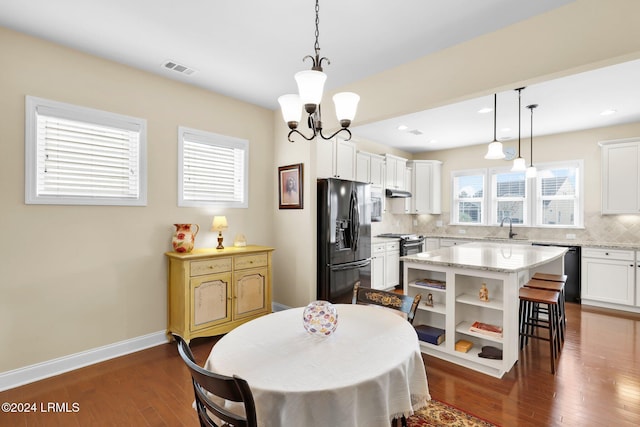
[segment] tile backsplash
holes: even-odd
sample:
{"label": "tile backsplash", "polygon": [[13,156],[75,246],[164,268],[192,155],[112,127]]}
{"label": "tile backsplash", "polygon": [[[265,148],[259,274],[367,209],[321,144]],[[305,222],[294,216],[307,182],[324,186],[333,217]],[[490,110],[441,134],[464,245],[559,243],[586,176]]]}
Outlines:
{"label": "tile backsplash", "polygon": [[[518,238],[524,238],[541,241],[569,243],[573,242],[582,244],[591,242],[598,243],[640,244],[640,215],[603,215],[599,212],[587,212],[585,215],[584,228],[554,228],[514,227],[514,232],[518,233]],[[496,226],[462,226],[449,224],[450,212],[444,212],[440,215],[404,215],[384,214],[382,222],[372,223],[372,236],[384,233],[412,233],[426,235],[456,237],[506,237],[508,233],[507,229]],[[567,235],[575,235],[574,239],[568,238]],[[438,227],[438,221],[442,221],[442,225]]]}

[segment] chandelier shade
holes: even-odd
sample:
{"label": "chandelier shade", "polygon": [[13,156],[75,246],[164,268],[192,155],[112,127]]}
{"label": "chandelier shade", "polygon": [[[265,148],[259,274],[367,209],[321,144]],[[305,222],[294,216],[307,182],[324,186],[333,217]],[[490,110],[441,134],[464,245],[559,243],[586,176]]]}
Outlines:
{"label": "chandelier shade", "polygon": [[309,70],[297,72],[294,77],[297,83],[298,90],[301,103],[305,106],[305,110],[310,114],[316,111],[317,105],[319,105],[322,99],[324,87],[327,75],[321,71]]}
{"label": "chandelier shade", "polygon": [[503,147],[501,143],[497,141],[496,132],[497,110],[497,94],[494,94],[494,137],[493,142],[489,143],[488,150],[484,157],[486,159],[504,159],[505,155],[503,151]]}
{"label": "chandelier shade", "polygon": [[353,120],[354,120],[360,98],[360,96],[352,92],[342,92],[334,95],[333,98],[337,118],[340,122],[342,127],[348,127]]}
{"label": "chandelier shade", "polygon": [[301,119],[302,115],[302,105],[299,94],[286,94],[288,95],[283,95],[278,98],[278,101],[280,105],[283,118],[286,123],[295,123],[295,126],[297,126]]}
{"label": "chandelier shade", "polygon": [[511,169],[512,172],[523,172],[527,170],[525,159],[521,157],[519,157],[515,159],[513,165]]}

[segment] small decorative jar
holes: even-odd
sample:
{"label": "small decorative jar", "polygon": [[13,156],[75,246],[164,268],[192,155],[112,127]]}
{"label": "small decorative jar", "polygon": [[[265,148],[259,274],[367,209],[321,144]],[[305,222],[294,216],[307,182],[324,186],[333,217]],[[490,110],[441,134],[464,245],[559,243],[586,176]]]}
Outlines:
{"label": "small decorative jar", "polygon": [[173,236],[172,241],[172,245],[175,252],[184,253],[188,253],[192,251],[194,247],[195,242],[195,238],[199,230],[199,226],[196,224],[174,224],[176,230]]}
{"label": "small decorative jar", "polygon": [[319,300],[318,301],[314,301],[307,305],[303,313],[303,323],[305,330],[310,333],[319,336],[326,337],[332,334],[337,329],[338,313],[334,305],[327,301]]}

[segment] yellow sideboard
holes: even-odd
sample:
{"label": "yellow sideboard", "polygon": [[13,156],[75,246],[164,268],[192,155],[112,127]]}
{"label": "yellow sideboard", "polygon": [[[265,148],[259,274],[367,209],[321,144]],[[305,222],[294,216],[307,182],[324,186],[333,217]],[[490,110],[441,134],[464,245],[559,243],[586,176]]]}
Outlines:
{"label": "yellow sideboard", "polygon": [[244,247],[232,247],[219,250],[215,249],[197,249],[189,253],[167,252],[168,262],[168,321],[167,334],[174,333],[181,335],[188,343],[192,338],[218,335],[228,332],[243,323],[271,312],[272,288],[272,254],[274,248],[252,245]]}

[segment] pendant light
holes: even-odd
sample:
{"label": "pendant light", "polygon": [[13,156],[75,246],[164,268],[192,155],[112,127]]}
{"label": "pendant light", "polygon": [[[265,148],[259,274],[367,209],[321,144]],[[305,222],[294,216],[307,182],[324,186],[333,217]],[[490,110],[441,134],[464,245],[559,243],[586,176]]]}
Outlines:
{"label": "pendant light", "polygon": [[537,169],[532,165],[533,151],[533,110],[538,107],[538,104],[532,104],[525,107],[531,110],[531,126],[530,149],[530,166],[526,170],[526,178],[536,178],[537,174]]}
{"label": "pendant light", "polygon": [[[341,128],[329,136],[323,134],[323,129],[320,104],[322,99],[324,86],[327,76],[323,71],[322,62],[330,63],[326,57],[320,57],[319,36],[319,0],[315,1],[315,43],[314,47],[315,55],[304,56],[303,61],[309,58],[312,62],[312,69],[296,73],[294,77],[297,83],[299,93],[283,95],[278,98],[284,120],[290,130],[288,134],[288,140],[293,143],[292,134],[297,134],[309,141],[317,137],[328,140],[343,131],[346,135],[346,140],[352,139],[349,127],[355,116],[360,97],[356,94],[351,92],[336,93],[333,97],[337,117],[340,123]],[[307,123],[312,133],[308,136],[300,132],[297,128],[302,116],[303,105],[307,115]]]}
{"label": "pendant light", "polygon": [[502,143],[498,142],[496,136],[497,100],[497,94],[494,94],[494,137],[493,142],[489,143],[488,150],[484,157],[486,159],[504,159],[505,155],[503,149]]}
{"label": "pendant light", "polygon": [[516,172],[524,172],[526,169],[526,164],[525,159],[521,157],[521,91],[526,87],[522,87],[514,90],[518,91],[518,157],[514,161],[511,171]]}

